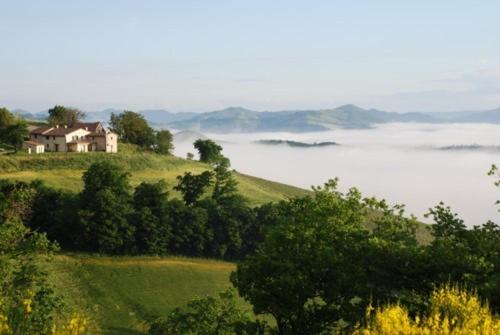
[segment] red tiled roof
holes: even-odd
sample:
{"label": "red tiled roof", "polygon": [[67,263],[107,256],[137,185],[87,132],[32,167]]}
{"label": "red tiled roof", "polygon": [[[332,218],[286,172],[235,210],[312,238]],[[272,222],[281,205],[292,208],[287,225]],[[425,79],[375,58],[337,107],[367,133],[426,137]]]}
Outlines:
{"label": "red tiled roof", "polygon": [[48,131],[53,128],[49,127],[40,127],[38,128],[37,128],[31,131],[31,134],[42,134],[47,131]]}
{"label": "red tiled roof", "polygon": [[49,132],[44,132],[43,135],[52,136],[63,136],[69,134],[78,130],[83,129],[79,127],[74,128],[76,127],[68,128],[60,127],[58,128],[53,128],[48,131]]}
{"label": "red tiled roof", "polygon": [[84,128],[87,128],[88,131],[95,132],[100,124],[102,124],[99,122],[87,123],[83,122],[79,122],[75,124],[74,127],[86,129]]}

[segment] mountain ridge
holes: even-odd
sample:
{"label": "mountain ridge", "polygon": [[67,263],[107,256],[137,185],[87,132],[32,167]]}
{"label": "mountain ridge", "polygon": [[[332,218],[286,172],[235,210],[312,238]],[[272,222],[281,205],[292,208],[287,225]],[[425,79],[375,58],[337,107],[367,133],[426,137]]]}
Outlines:
{"label": "mountain ridge", "polygon": [[[238,106],[232,106],[219,110],[199,113],[191,112],[172,112],[162,109],[147,109],[138,111],[156,128],[172,128],[179,131],[188,130],[210,133],[239,133],[262,132],[302,132],[321,131],[340,128],[347,129],[367,129],[379,124],[395,122],[434,123],[481,123],[500,124],[500,108],[483,111],[436,113],[415,112],[401,113],[384,111],[372,108],[365,109],[353,104],[346,104],[335,108],[270,111],[257,111]],[[87,112],[87,121],[102,121],[109,120],[111,113],[120,113],[121,110],[108,108],[100,111]],[[31,119],[42,119],[44,112],[32,113],[20,109],[18,114],[23,115]]]}

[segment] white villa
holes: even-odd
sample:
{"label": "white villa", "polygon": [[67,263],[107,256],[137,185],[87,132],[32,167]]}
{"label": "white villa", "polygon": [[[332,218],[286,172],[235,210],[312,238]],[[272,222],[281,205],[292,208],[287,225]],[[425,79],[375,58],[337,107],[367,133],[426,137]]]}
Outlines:
{"label": "white villa", "polygon": [[42,127],[34,129],[30,132],[30,140],[24,141],[24,148],[30,153],[42,153],[46,151],[59,152],[84,152],[99,151],[113,153],[117,153],[117,135],[105,129],[99,121],[94,123],[78,123],[73,127],[69,128],[65,126],[46,127]]}

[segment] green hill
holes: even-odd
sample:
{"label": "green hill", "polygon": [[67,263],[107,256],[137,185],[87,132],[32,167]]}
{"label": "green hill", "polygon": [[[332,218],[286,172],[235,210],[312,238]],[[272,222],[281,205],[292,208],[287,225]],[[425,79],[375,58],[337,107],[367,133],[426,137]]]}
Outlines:
{"label": "green hill", "polygon": [[147,321],[166,314],[174,308],[183,306],[190,300],[197,296],[213,295],[231,286],[228,276],[234,268],[234,264],[220,261],[174,257],[108,257],[84,255],[57,255],[51,265],[51,281],[55,286],[57,293],[62,295],[70,306],[84,311],[100,326],[103,334],[139,334],[147,328]]}
{"label": "green hill", "polygon": [[[172,156],[159,155],[154,153],[142,151],[131,145],[120,144],[119,152],[115,154],[97,152],[89,153],[46,153],[38,155],[29,155],[25,153],[19,153],[11,155],[0,155],[0,179],[12,179],[24,181],[31,181],[37,179],[44,181],[48,186],[75,192],[79,191],[83,186],[81,178],[82,174],[92,163],[104,160],[108,160],[123,166],[130,172],[132,185],[137,185],[143,181],[157,181],[163,178],[171,188],[176,184],[176,177],[187,171],[198,173],[211,168],[207,165],[196,161],[192,161]],[[307,191],[299,188],[250,176],[235,172],[235,177],[239,183],[238,187],[240,192],[247,197],[253,206],[271,201],[277,201],[288,197],[305,194]],[[173,195],[177,196],[176,192],[171,191]]]}

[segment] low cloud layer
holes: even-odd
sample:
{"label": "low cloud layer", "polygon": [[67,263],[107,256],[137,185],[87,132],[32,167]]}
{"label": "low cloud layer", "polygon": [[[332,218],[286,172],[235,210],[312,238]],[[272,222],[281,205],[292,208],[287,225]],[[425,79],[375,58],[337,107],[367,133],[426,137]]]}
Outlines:
{"label": "low cloud layer", "polygon": [[[429,208],[442,201],[449,205],[471,226],[499,217],[494,203],[500,196],[493,184],[493,180],[485,175],[492,163],[500,163],[500,152],[496,150],[482,150],[483,146],[493,148],[500,145],[500,125],[468,125],[387,124],[370,130],[342,130],[301,134],[281,133],[267,133],[222,135],[205,134],[223,144],[225,155],[231,159],[233,167],[238,171],[273,180],[308,188],[312,185],[320,185],[330,178],[340,177],[342,190],[356,185],[366,196],[375,196],[388,199],[392,203],[402,203],[407,205],[408,212],[422,218]],[[262,139],[292,140],[310,143],[332,141],[339,142],[340,146],[320,148],[295,148],[287,146],[267,146],[253,142]],[[187,152],[194,152],[191,139],[185,138],[176,142],[176,155],[185,156]],[[457,146],[461,150],[453,150]]]}

